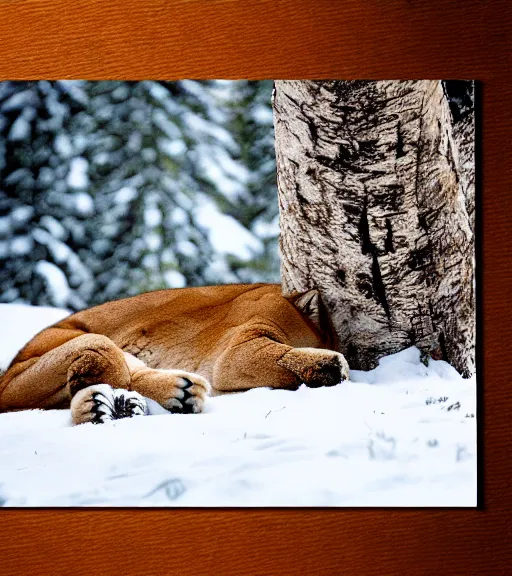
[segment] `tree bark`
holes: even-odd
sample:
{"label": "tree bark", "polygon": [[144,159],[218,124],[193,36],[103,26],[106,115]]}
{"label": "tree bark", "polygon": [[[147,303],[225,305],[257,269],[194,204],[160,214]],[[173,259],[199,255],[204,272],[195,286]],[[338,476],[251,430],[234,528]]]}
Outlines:
{"label": "tree bark", "polygon": [[282,285],[285,295],[317,287],[329,312],[338,340],[337,350],[345,354],[351,368],[371,369],[382,356],[414,345],[437,358],[444,358],[466,377],[474,372],[474,341],[473,236],[463,194],[458,151],[453,140],[450,110],[440,81],[277,81],[275,85],[274,110],[281,235],[280,240]]}
{"label": "tree bark", "polygon": [[453,122],[453,135],[459,155],[459,167],[462,191],[466,200],[466,208],[473,233],[475,229],[475,154],[474,150],[475,144],[475,120],[474,109],[472,109]]}

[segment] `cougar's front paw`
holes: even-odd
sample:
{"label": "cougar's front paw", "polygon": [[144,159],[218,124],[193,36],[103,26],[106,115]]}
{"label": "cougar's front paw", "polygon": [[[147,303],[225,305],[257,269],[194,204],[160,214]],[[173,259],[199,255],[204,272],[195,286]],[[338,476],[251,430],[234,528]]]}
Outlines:
{"label": "cougar's front paw", "polygon": [[305,370],[304,377],[304,381],[307,386],[313,388],[325,386],[333,386],[338,384],[349,377],[349,370],[347,361],[341,353],[333,352],[329,355],[323,355],[314,363]]}
{"label": "cougar's front paw", "polygon": [[147,413],[147,407],[145,399],[136,392],[123,389],[114,389],[110,386],[106,384],[99,384],[90,386],[78,392],[73,397],[71,401],[71,408],[72,420],[74,424],[79,424],[90,422],[97,424],[105,422],[139,415],[143,415]]}
{"label": "cougar's front paw", "polygon": [[166,409],[173,413],[198,413],[202,412],[205,399],[210,394],[210,385],[208,381],[198,374],[177,370],[152,370],[152,392],[151,397],[157,401]]}
{"label": "cougar's front paw", "polygon": [[294,372],[300,379],[304,383],[309,387],[313,387],[334,386],[349,378],[349,369],[348,364],[344,356],[340,353],[324,349],[308,348],[294,348],[286,353],[280,360],[279,364]]}

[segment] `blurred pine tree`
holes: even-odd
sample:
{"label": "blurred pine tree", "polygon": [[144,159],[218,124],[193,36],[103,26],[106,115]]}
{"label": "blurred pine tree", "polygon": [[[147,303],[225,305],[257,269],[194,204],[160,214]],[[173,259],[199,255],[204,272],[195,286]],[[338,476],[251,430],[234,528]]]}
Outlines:
{"label": "blurred pine tree", "polygon": [[0,270],[0,302],[22,301],[34,304],[64,306],[79,308],[88,304],[94,285],[92,276],[80,255],[80,250],[86,246],[85,223],[93,211],[93,201],[86,192],[87,178],[85,161],[74,151],[70,136],[73,116],[86,106],[86,98],[79,86],[60,82],[39,81],[35,82],[0,82],[0,256],[2,263]]}
{"label": "blurred pine tree", "polygon": [[276,247],[279,232],[273,121],[271,102],[272,81],[233,81],[224,104],[228,111],[227,129],[233,136],[238,147],[235,159],[243,168],[242,191],[232,202],[222,205],[223,209],[244,225],[257,237],[262,241],[263,249],[247,262],[235,257],[231,259],[231,266],[241,281],[253,282],[262,281],[279,282],[279,260]]}
{"label": "blurred pine tree", "polygon": [[65,306],[74,309],[158,288],[243,281],[279,281],[277,249],[277,209],[272,118],[270,104],[271,82],[226,81],[128,82],[0,82],[0,258],[4,260],[0,282],[1,300]]}

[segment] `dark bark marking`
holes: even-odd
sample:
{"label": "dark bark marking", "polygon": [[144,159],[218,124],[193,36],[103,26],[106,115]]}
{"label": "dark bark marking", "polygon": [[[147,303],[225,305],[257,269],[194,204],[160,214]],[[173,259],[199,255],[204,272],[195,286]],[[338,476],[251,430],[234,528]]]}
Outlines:
{"label": "dark bark marking", "polygon": [[403,202],[403,198],[405,193],[404,186],[399,184],[391,184],[393,185],[380,186],[379,189],[373,192],[373,204],[381,207],[386,210],[394,211],[398,211]]}
{"label": "dark bark marking", "polygon": [[359,223],[359,230],[361,246],[362,253],[365,255],[372,254],[375,248],[370,238],[368,217],[367,202],[367,197],[365,197]]}
{"label": "dark bark marking", "polygon": [[[325,238],[325,242],[324,246],[326,250],[327,250],[333,254],[337,253],[337,248],[335,244],[333,244],[329,243],[329,239],[327,238]],[[326,234],[327,234],[327,230],[324,229]]]}
{"label": "dark bark marking", "polygon": [[306,171],[306,176],[309,176],[316,184],[318,181],[318,174],[316,168],[312,166],[310,166]]}
{"label": "dark bark marking", "polygon": [[359,366],[358,355],[357,347],[351,342],[349,342],[345,352],[345,356],[349,366]]}
{"label": "dark bark marking", "polygon": [[453,125],[464,119],[467,115],[471,114],[474,108],[474,85],[472,81],[462,80],[451,80],[449,81],[443,81],[442,86],[444,94],[448,101],[453,120]]}
{"label": "dark bark marking", "polygon": [[431,300],[429,300],[428,303],[429,312],[432,320],[434,323],[435,315],[434,308]]}
{"label": "dark bark marking", "polygon": [[387,235],[385,241],[385,253],[393,253],[395,252],[393,242],[393,235],[391,222],[387,217],[386,221]]}
{"label": "dark bark marking", "polygon": [[428,229],[429,227],[427,221],[427,215],[428,214],[424,213],[423,214],[418,212],[418,222],[419,226],[423,229],[426,234],[428,234]]}
{"label": "dark bark marking", "polygon": [[418,139],[415,144],[416,148],[416,156],[415,177],[415,181],[414,188],[417,206],[420,208],[419,195],[420,174],[421,158],[421,151],[423,140],[423,114],[425,101],[425,97],[423,97],[420,107],[419,114],[419,122]]}
{"label": "dark bark marking", "polygon": [[446,360],[448,360],[448,356],[447,352],[445,335],[443,331],[441,331],[438,338],[440,348],[442,357],[441,359]]}
{"label": "dark bark marking", "polygon": [[[445,265],[444,268],[445,272],[455,267],[461,266],[462,262],[462,260],[458,260],[450,265]],[[455,280],[456,284],[458,284],[458,280]]]}
{"label": "dark bark marking", "polygon": [[315,147],[319,138],[316,123],[316,119],[312,118],[308,113],[308,107],[303,103],[300,104],[295,100],[287,94],[285,93],[288,99],[292,101],[300,110],[303,118],[297,117],[306,124],[310,132],[312,142]]}
{"label": "dark bark marking", "polygon": [[359,216],[360,214],[360,210],[359,206],[353,204],[347,203],[343,203],[342,206],[345,212],[348,214],[355,216]]}
{"label": "dark bark marking", "polygon": [[432,263],[432,254],[429,248],[427,247],[420,249],[416,250],[412,250],[407,260],[408,266],[413,270],[417,270],[422,269],[426,267]]}
{"label": "dark bark marking", "polygon": [[370,230],[368,216],[367,197],[365,197],[359,225],[361,248],[363,254],[372,256],[372,280],[370,288],[372,288],[371,293],[367,284],[362,277],[363,275],[358,275],[361,281],[357,288],[368,298],[373,295],[377,301],[381,304],[389,321],[390,319],[390,310],[386,295],[386,292],[378,259],[378,252],[377,248],[372,242],[370,236]]}
{"label": "dark bark marking", "polygon": [[312,141],[314,145],[315,147],[318,141],[318,133],[316,125],[309,119],[307,118],[306,122],[310,132]]}
{"label": "dark bark marking", "polygon": [[404,145],[403,138],[401,132],[401,127],[399,122],[398,121],[397,128],[397,136],[396,153],[396,157],[397,159],[402,157],[406,155],[405,151],[404,150]]}
{"label": "dark bark marking", "polygon": [[375,294],[378,300],[382,306],[387,316],[388,320],[390,320],[390,312],[389,305],[387,301],[386,293],[385,288],[383,281],[377,254],[375,253],[373,254],[372,267],[373,281]]}
{"label": "dark bark marking", "polygon": [[366,299],[376,298],[374,292],[373,283],[372,279],[368,274],[364,273],[359,273],[356,276],[357,280],[356,284],[359,291]]}
{"label": "dark bark marking", "polygon": [[451,140],[448,140],[447,155],[447,160],[449,164],[456,176],[457,182],[458,184],[458,171],[454,158],[451,144]]}
{"label": "dark bark marking", "polygon": [[299,204],[302,206],[306,205],[310,205],[310,203],[309,201],[301,192],[298,185],[296,185],[296,191],[295,189],[297,199]]}
{"label": "dark bark marking", "polygon": [[294,106],[301,110],[302,112],[302,107],[300,103],[295,99],[287,93],[288,92],[284,90],[282,92],[287,99],[294,104]]}
{"label": "dark bark marking", "polygon": [[361,174],[383,175],[387,172],[383,170],[374,169],[348,162],[344,159],[339,157],[333,158],[335,159],[321,155],[315,157],[315,160],[323,166],[334,171],[342,173],[346,171]]}
{"label": "dark bark marking", "polygon": [[354,150],[350,148],[350,145],[344,142],[340,142],[338,148],[338,154],[337,159],[340,161],[353,159],[355,157]]}
{"label": "dark bark marking", "polygon": [[346,286],[346,271],[340,268],[336,272],[335,277],[337,281],[342,287]]}

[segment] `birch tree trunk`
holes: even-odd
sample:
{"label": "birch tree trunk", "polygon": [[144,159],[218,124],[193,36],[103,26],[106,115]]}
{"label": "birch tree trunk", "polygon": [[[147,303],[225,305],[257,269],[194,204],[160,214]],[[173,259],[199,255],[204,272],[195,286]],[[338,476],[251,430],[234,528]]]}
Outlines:
{"label": "birch tree trunk", "polygon": [[465,90],[467,90],[465,106],[461,105],[456,117],[453,117],[453,135],[459,156],[459,167],[461,182],[461,186],[466,202],[466,208],[469,217],[471,228],[474,234],[475,226],[475,125],[474,102],[474,85],[470,82],[470,88]]}
{"label": "birch tree trunk", "polygon": [[436,358],[444,358],[466,377],[474,372],[474,338],[473,237],[462,189],[458,152],[453,139],[450,112],[440,81],[277,81],[275,85],[274,112],[281,234],[280,239],[282,284],[285,295],[317,287],[329,312],[338,340],[337,350],[345,354],[351,368],[368,369],[374,367],[380,357],[414,345]]}

